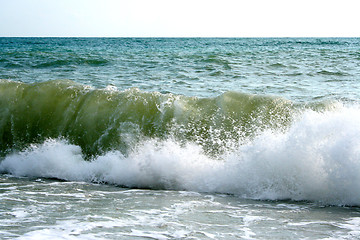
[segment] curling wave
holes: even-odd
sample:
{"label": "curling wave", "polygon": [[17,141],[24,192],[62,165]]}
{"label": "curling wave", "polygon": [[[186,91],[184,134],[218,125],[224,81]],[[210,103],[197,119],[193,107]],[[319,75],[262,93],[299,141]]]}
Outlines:
{"label": "curling wave", "polygon": [[52,81],[34,84],[28,84],[1,80],[0,85],[0,150],[3,154],[13,150],[20,150],[32,143],[40,143],[49,138],[66,138],[70,143],[80,146],[84,154],[88,157],[99,155],[111,150],[119,150],[125,154],[143,138],[164,138],[173,137],[182,142],[192,141],[198,143],[214,154],[222,150],[226,143],[237,141],[242,137],[250,136],[260,129],[273,128],[284,128],[290,123],[294,109],[292,103],[282,98],[252,95],[233,92],[227,92],[215,98],[200,98],[154,92],[143,92],[136,88],[118,92],[113,86],[105,89],[93,89],[88,86],[77,84],[71,81]]}
{"label": "curling wave", "polygon": [[[142,92],[136,89],[124,91],[91,89],[71,82],[52,82],[30,85],[4,81],[1,89],[8,89],[2,93],[2,137],[3,159],[0,164],[0,172],[21,176],[55,178],[74,181],[104,182],[128,187],[185,190],[234,194],[245,198],[275,200],[284,199],[313,201],[325,204],[346,205],[360,205],[360,110],[359,106],[338,106],[331,109],[327,104],[314,105],[309,108],[301,108],[281,98],[265,97],[229,92],[216,98],[202,99]],[[96,147],[104,143],[106,136],[110,147]],[[15,115],[23,111],[28,111],[28,116]],[[126,148],[116,146],[126,141]],[[20,148],[21,136],[26,143]],[[31,115],[37,106],[39,111]],[[236,133],[243,136],[235,138]],[[26,99],[31,101],[26,105]]]}

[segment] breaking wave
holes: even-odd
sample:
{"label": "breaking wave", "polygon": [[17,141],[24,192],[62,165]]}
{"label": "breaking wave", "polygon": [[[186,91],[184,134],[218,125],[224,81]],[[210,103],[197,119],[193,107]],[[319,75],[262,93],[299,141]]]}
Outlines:
{"label": "breaking wave", "polygon": [[143,92],[137,89],[119,91],[110,87],[100,90],[66,81],[56,81],[37,84],[27,84],[4,81],[0,84],[1,113],[0,130],[2,158],[0,172],[21,176],[54,178],[72,181],[102,182],[128,187],[185,190],[234,194],[245,198],[275,200],[283,199],[302,200],[338,205],[360,205],[360,110],[358,106],[344,106],[339,103],[319,103],[300,106],[282,98],[227,92],[215,98],[199,98],[151,92]]}

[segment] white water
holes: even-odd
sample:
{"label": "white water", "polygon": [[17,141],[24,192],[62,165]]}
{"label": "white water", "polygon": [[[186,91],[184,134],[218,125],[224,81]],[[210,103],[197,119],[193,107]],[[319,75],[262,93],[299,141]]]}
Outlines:
{"label": "white water", "polygon": [[259,134],[252,140],[245,144],[240,145],[237,149],[229,151],[217,159],[213,159],[206,155],[198,145],[191,143],[184,146],[170,139],[165,141],[151,140],[145,141],[126,157],[119,152],[110,152],[89,162],[83,159],[80,147],[70,144],[63,140],[57,140],[51,139],[40,145],[34,145],[27,150],[9,155],[0,163],[0,172],[7,173],[18,176],[56,178],[71,181],[102,182],[124,186],[143,188],[184,190],[214,193],[230,193],[244,198],[268,200],[288,199],[293,200],[304,200],[316,202],[323,204],[346,205],[360,205],[360,109],[356,107],[339,107],[335,110],[321,113],[308,110],[285,132],[276,132],[266,131]]}

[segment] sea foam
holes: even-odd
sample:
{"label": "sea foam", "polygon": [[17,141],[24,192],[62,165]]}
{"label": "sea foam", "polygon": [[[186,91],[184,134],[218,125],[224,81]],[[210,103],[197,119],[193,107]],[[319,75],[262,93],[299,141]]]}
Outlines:
{"label": "sea foam", "polygon": [[73,181],[103,182],[127,187],[161,189],[186,190],[204,192],[215,192],[233,194],[246,198],[256,199],[277,200],[287,199],[299,201],[313,201],[323,204],[346,205],[360,205],[360,123],[360,109],[356,107],[341,107],[334,111],[316,112],[308,109],[285,131],[264,130],[235,149],[230,150],[217,157],[207,155],[201,146],[195,143],[180,143],[171,138],[163,140],[153,138],[144,141],[136,146],[127,156],[118,151],[110,151],[89,161],[85,161],[80,147],[69,143],[63,139],[49,139],[42,144],[34,145],[23,151],[10,154],[5,157],[0,164],[0,171],[18,176],[54,178]]}

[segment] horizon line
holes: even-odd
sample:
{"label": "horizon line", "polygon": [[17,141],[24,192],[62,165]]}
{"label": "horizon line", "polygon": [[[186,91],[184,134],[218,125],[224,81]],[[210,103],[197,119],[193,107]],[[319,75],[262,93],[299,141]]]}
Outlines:
{"label": "horizon line", "polygon": [[230,39],[231,38],[360,38],[360,36],[28,36],[24,35],[26,36],[0,36],[0,38],[219,38],[226,39],[226,38]]}

